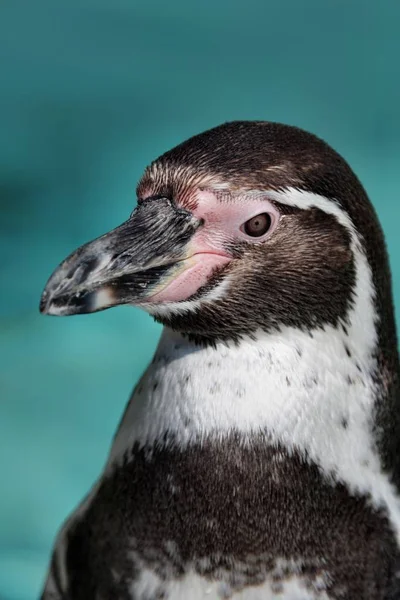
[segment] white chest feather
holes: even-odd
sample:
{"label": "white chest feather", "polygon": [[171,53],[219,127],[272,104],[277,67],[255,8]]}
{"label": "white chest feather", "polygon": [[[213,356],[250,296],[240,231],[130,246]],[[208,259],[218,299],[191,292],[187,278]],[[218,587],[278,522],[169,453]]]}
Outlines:
{"label": "white chest feather", "polygon": [[167,598],[174,600],[309,600],[329,600],[329,596],[325,590],[325,582],[322,577],[315,579],[312,583],[306,582],[299,576],[295,575],[289,576],[281,581],[273,581],[272,578],[257,586],[246,587],[240,591],[234,591],[229,585],[219,582],[211,582],[191,571],[178,580],[171,580],[165,583],[161,582],[154,572],[149,570],[143,570],[137,581],[133,584],[130,590],[133,598],[156,598],[161,588]]}

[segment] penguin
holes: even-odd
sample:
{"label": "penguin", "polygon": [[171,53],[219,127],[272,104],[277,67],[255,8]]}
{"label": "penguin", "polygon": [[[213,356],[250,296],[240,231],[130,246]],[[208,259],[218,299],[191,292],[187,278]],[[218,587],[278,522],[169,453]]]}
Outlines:
{"label": "penguin", "polygon": [[126,222],[72,253],[50,276],[39,304],[42,314],[61,316],[89,313],[124,304],[140,307],[164,326],[153,359],[134,390],[115,435],[104,470],[81,504],[59,529],[41,600],[396,600],[400,598],[400,418],[399,365],[390,268],[382,228],[364,188],[346,161],[323,140],[297,127],[264,121],[228,122],[190,138],[148,165],[137,187],[137,205]]}

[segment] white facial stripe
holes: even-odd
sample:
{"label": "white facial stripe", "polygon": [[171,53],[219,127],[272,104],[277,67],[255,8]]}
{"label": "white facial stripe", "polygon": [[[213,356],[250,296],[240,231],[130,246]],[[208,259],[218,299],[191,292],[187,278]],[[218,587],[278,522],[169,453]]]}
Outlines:
{"label": "white facial stripe", "polygon": [[340,224],[345,227],[351,237],[351,249],[354,256],[356,268],[356,284],[354,292],[354,307],[349,316],[351,327],[349,337],[363,355],[364,361],[371,363],[371,354],[377,343],[377,333],[376,326],[378,316],[375,311],[374,300],[376,294],[373,283],[371,270],[360,239],[348,214],[334,201],[321,196],[294,188],[288,188],[283,192],[269,192],[268,196],[277,202],[302,209],[308,209],[315,207],[335,217]]}

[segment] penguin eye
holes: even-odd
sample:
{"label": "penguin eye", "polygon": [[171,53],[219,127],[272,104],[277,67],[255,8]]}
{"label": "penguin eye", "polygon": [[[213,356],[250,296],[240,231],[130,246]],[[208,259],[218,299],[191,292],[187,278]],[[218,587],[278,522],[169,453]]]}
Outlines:
{"label": "penguin eye", "polygon": [[263,213],[253,217],[244,223],[241,229],[245,234],[251,237],[261,237],[270,229],[272,222],[271,216],[267,213]]}

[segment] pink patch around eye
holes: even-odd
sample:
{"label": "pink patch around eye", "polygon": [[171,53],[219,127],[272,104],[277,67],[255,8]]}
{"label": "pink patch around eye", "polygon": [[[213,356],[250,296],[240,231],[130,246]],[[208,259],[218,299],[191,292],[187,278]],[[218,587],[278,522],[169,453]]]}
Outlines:
{"label": "pink patch around eye", "polygon": [[[216,249],[223,249],[227,242],[229,243],[246,240],[252,243],[260,243],[270,236],[279,221],[280,214],[275,205],[267,199],[266,194],[260,193],[245,193],[232,196],[223,192],[219,193],[203,190],[198,193],[198,206],[193,212],[196,217],[204,219],[204,226],[195,236],[207,246]],[[257,238],[252,238],[245,233],[242,228],[247,221],[264,212],[271,216],[271,226],[266,234]]]}
{"label": "pink patch around eye", "polygon": [[[181,270],[175,273],[162,289],[145,301],[156,304],[185,301],[193,295],[208,282],[214,270],[227,265],[232,259],[227,249],[232,244],[239,241],[248,241],[252,243],[261,243],[271,234],[279,219],[279,213],[273,204],[268,200],[264,194],[243,194],[233,198],[227,194],[202,190],[196,194],[197,206],[192,211],[195,217],[204,220],[204,225],[197,230],[190,244],[190,257],[181,263]],[[266,235],[256,238],[251,238],[241,230],[242,225],[250,219],[261,213],[268,213],[271,217],[271,226]]]}

